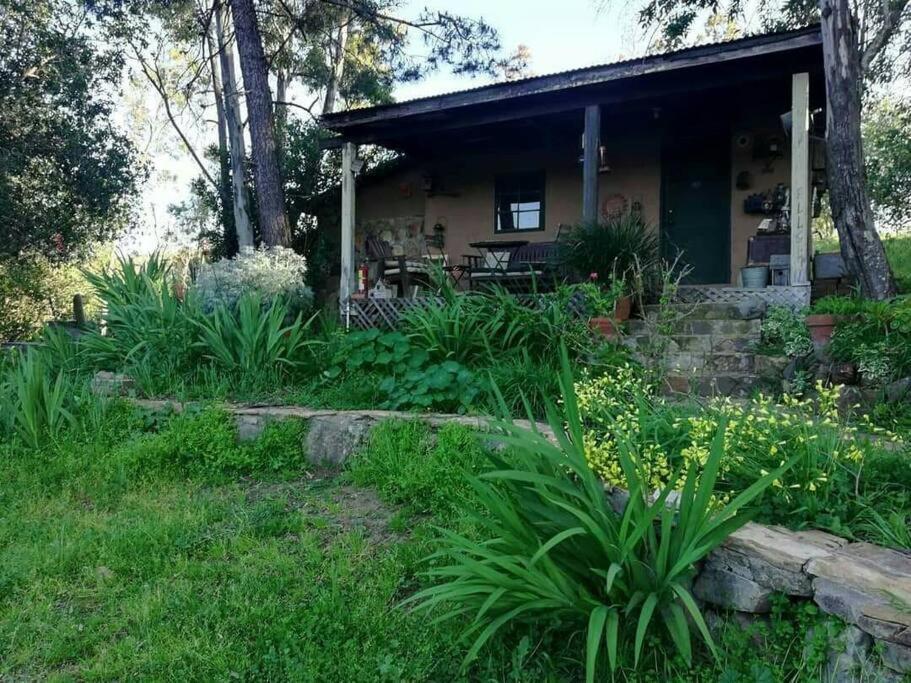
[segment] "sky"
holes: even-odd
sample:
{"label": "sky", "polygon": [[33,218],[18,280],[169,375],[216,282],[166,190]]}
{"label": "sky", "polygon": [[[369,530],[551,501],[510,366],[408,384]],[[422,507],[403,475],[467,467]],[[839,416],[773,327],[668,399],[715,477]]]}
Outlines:
{"label": "sky", "polygon": [[[528,75],[538,75],[612,61],[641,54],[645,47],[645,40],[635,22],[635,5],[616,0],[607,3],[591,0],[405,0],[397,15],[415,19],[424,7],[483,19],[499,31],[504,52],[511,53],[520,44],[528,46],[531,56]],[[146,152],[153,169],[144,188],[140,227],[130,232],[118,245],[124,251],[143,252],[178,246],[170,235],[175,220],[169,215],[168,207],[187,200],[189,183],[198,173],[198,169],[162,116],[160,101],[152,90],[133,87],[126,89],[121,105],[121,121],[130,121],[137,144]],[[418,82],[399,85],[394,94],[398,101],[473,87],[491,82],[493,78],[456,76],[444,69]],[[186,130],[198,150],[215,139],[214,125],[205,130]],[[311,98],[292,92],[291,97],[302,102]],[[419,42],[414,51],[420,54]],[[137,118],[136,111],[146,112]]]}
{"label": "sky", "polygon": [[[481,17],[498,30],[505,50],[510,52],[521,43],[531,48],[531,73],[538,75],[612,61],[641,53],[645,42],[639,38],[641,33],[635,23],[635,5],[617,0],[601,10],[599,0],[461,0],[450,2],[411,0],[403,9],[402,14],[417,15],[424,6],[452,11],[471,17]],[[489,78],[471,79],[441,72],[421,82],[400,86],[396,92],[397,99],[407,99],[475,86],[493,80]]]}

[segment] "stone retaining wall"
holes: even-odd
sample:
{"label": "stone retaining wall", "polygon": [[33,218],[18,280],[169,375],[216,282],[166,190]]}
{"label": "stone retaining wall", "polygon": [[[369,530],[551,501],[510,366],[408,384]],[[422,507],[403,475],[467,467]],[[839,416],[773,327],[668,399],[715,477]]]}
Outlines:
{"label": "stone retaining wall", "polygon": [[[761,615],[770,611],[772,593],[782,593],[799,599],[812,599],[824,612],[841,618],[849,626],[834,645],[829,660],[829,681],[877,680],[898,681],[911,672],[911,553],[882,548],[868,543],[853,543],[821,531],[794,531],[751,523],[733,534],[705,560],[695,581],[693,592],[705,604],[750,615]],[[299,419],[308,422],[306,447],[309,460],[315,464],[338,466],[365,446],[371,428],[387,419],[419,420],[434,428],[453,423],[484,431],[489,429],[487,418],[437,414],[415,414],[386,411],[343,411],[271,406],[228,406],[228,410],[236,416],[240,439],[254,439],[270,420]],[[137,404],[152,411],[183,410],[180,402],[137,400]],[[553,435],[547,425],[537,425],[542,432]]]}

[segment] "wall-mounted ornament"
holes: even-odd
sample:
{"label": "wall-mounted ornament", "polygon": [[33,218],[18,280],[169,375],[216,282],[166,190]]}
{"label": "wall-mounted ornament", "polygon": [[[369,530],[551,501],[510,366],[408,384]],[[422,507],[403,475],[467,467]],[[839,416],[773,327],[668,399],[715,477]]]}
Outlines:
{"label": "wall-mounted ornament", "polygon": [[618,218],[626,213],[629,207],[629,203],[626,197],[620,193],[615,193],[605,197],[601,204],[601,215],[605,220],[609,220]]}

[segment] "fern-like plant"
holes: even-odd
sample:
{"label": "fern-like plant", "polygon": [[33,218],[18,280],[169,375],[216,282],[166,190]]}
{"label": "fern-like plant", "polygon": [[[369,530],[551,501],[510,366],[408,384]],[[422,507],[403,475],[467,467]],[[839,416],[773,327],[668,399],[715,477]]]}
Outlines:
{"label": "fern-like plant", "polygon": [[510,455],[491,453],[492,469],[470,480],[478,498],[463,511],[483,530],[480,541],[445,530],[443,546],[431,557],[432,567],[425,573],[435,583],[405,601],[425,611],[447,605],[441,620],[470,615],[465,637],[472,641],[464,661],[468,664],[501,628],[517,624],[559,625],[572,633],[583,633],[586,644],[586,678],[590,683],[605,652],[611,669],[617,668],[621,652],[632,650],[634,666],[639,661],[646,635],[657,630],[666,633],[684,659],[691,661],[691,624],[714,652],[711,636],[689,589],[695,564],[750,518],[743,509],[783,473],[784,467],[759,479],[723,507],[713,496],[724,448],[724,424],[719,429],[706,462],[701,468],[691,467],[673,506],[669,504],[670,488],[652,498],[637,462],[639,444],[620,441],[620,459],[629,496],[623,512],[616,512],[601,481],[588,466],[583,449],[583,428],[574,392],[568,357],[563,349],[561,378],[562,408],[547,407],[550,435],[503,420],[494,423]]}

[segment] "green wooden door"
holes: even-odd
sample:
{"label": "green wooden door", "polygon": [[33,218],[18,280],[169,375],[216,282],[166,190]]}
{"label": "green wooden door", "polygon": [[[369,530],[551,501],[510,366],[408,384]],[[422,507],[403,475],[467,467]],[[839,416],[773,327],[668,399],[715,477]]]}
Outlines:
{"label": "green wooden door", "polygon": [[686,282],[693,284],[721,284],[730,282],[731,207],[730,202],[731,189],[730,176],[731,153],[729,136],[673,137],[664,144],[662,163],[662,215],[661,220],[662,252],[666,259],[672,260],[681,252],[681,261],[693,268]]}

